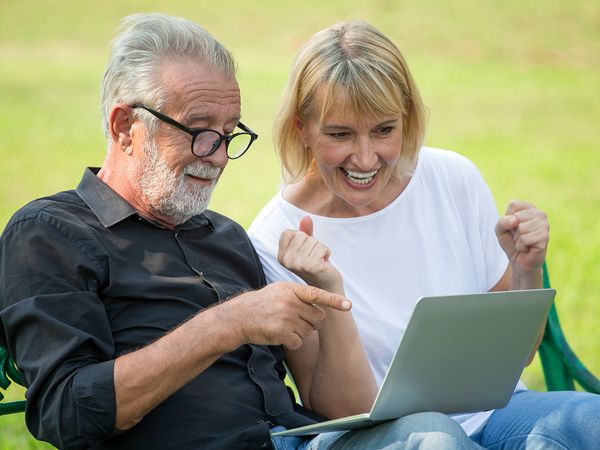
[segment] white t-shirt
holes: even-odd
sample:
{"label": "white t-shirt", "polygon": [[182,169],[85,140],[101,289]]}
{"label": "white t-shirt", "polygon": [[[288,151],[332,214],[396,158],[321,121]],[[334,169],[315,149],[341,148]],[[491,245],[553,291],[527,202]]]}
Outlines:
{"label": "white t-shirt", "polygon": [[[404,191],[389,205],[376,213],[354,218],[331,218],[310,214],[286,201],[280,192],[263,208],[250,227],[249,234],[261,259],[268,282],[283,280],[303,281],[276,262],[280,233],[285,229],[297,229],[301,218],[309,214],[314,222],[314,236],[331,250],[330,260],[343,276],[346,295],[353,303],[352,311],[378,386],[381,383],[418,298],[426,296],[489,291],[500,279],[507,268],[507,257],[500,247],[494,231],[498,216],[493,198],[479,171],[468,159],[454,152],[423,147],[420,152],[415,172]],[[468,433],[474,433],[485,421],[491,412],[454,416]]]}

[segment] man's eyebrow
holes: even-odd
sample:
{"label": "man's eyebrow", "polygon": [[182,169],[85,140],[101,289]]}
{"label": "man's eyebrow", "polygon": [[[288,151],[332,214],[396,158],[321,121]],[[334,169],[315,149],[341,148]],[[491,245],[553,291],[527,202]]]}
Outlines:
{"label": "man's eyebrow", "polygon": [[206,122],[210,121],[211,117],[209,114],[201,113],[200,114],[196,113],[193,113],[188,115],[184,117],[185,123],[192,124],[196,122],[200,122],[202,121]]}
{"label": "man's eyebrow", "polygon": [[[200,122],[204,122],[209,124],[214,121],[214,116],[210,114],[202,113],[192,113],[185,117],[185,123],[190,124],[189,127],[195,123]],[[236,123],[240,121],[240,116],[236,116],[228,119],[227,123],[232,122],[236,122]]]}

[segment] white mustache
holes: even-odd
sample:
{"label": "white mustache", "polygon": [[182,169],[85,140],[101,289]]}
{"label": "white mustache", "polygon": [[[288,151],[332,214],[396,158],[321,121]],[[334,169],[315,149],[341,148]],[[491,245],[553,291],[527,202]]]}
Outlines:
{"label": "white mustache", "polygon": [[188,174],[198,178],[209,179],[215,179],[220,175],[221,169],[209,165],[199,164],[193,164],[185,167],[183,174],[186,175]]}

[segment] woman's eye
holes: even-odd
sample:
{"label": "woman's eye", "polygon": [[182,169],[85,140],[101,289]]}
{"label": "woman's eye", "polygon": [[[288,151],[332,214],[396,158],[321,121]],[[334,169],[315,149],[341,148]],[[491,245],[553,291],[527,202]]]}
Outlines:
{"label": "woman's eye", "polygon": [[376,134],[380,136],[386,136],[390,134],[393,131],[394,127],[392,126],[384,126],[386,127],[381,127],[376,130]]}
{"label": "woman's eye", "polygon": [[351,133],[345,132],[337,132],[333,133],[328,133],[328,137],[329,136],[335,139],[340,140],[347,138],[350,134]]}

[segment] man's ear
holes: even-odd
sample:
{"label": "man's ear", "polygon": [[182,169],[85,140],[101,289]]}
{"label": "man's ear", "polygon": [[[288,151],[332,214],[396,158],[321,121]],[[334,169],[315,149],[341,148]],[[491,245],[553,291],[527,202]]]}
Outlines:
{"label": "man's ear", "polygon": [[110,112],[108,124],[109,124],[109,133],[114,146],[120,150],[130,154],[132,151],[132,146],[131,129],[134,121],[132,108],[125,104],[117,103],[112,108]]}

